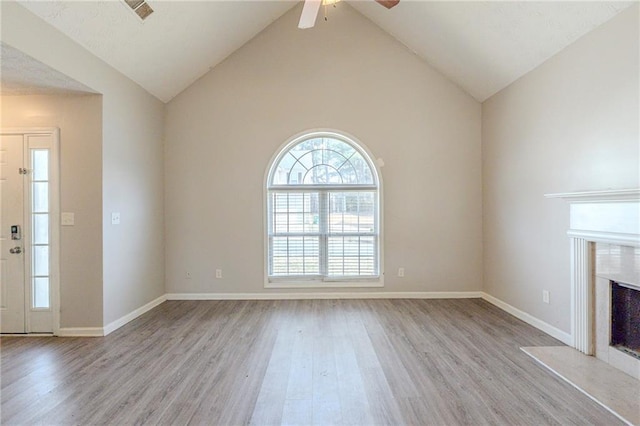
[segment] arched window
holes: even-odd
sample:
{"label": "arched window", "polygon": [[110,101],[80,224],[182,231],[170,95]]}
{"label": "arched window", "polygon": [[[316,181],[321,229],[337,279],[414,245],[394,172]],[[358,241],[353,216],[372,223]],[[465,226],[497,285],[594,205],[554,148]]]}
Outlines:
{"label": "arched window", "polygon": [[271,165],[267,183],[267,272],[269,282],[302,280],[332,281],[377,280],[379,276],[379,186],[376,170],[365,151],[349,138],[335,133],[312,133],[295,139],[282,150]]}

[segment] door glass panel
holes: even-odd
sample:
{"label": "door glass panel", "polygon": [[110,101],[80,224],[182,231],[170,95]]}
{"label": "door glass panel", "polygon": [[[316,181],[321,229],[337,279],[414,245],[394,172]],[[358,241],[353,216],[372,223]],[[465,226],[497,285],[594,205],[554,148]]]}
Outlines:
{"label": "door glass panel", "polygon": [[33,217],[33,244],[48,244],[49,230],[49,214],[34,214]]}
{"label": "door glass panel", "polygon": [[32,150],[32,157],[33,179],[35,181],[48,181],[48,168],[49,154],[48,150]]}
{"label": "door glass panel", "polygon": [[49,278],[37,277],[39,278],[34,278],[34,292],[33,308],[49,308]]}
{"label": "door glass panel", "polygon": [[48,212],[48,182],[33,182],[33,212]]}
{"label": "door glass panel", "polygon": [[33,271],[35,276],[49,276],[49,246],[33,246]]}
{"label": "door glass panel", "polygon": [[32,273],[31,279],[32,285],[32,308],[37,309],[48,309],[50,305],[50,285],[49,244],[50,239],[49,214],[49,149],[32,149],[31,154],[31,167],[33,171],[31,175],[32,205],[31,217],[32,229],[31,235],[32,253],[31,265]]}

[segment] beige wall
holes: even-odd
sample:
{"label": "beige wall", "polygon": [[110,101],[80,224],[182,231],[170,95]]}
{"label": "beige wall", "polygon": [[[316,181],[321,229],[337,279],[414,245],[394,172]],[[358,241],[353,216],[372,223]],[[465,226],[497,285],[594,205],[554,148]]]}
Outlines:
{"label": "beige wall", "polygon": [[[636,188],[640,186],[639,87],[639,12],[637,4],[582,38],[536,69],[485,102],[482,109],[484,236],[484,288],[486,292],[566,332],[570,332],[570,283],[568,225],[568,205],[561,200],[543,198],[545,193],[608,189]],[[542,303],[542,289],[551,291],[550,305]]]}
{"label": "beige wall", "polygon": [[[329,127],[355,136],[369,148],[375,158],[383,158],[382,178],[384,187],[384,262],[386,273],[384,291],[481,291],[481,214],[480,105],[470,97],[345,3],[331,11],[329,21],[304,32],[296,28],[301,7],[294,8],[167,105],[165,132],[166,186],[166,266],[167,292],[242,293],[264,293],[264,229],[263,202],[264,176],[270,159],[288,138],[305,130]],[[223,269],[224,279],[214,279],[216,267]],[[398,266],[406,269],[405,278],[396,277]],[[185,278],[186,270],[192,271],[192,279]]]}
{"label": "beige wall", "polygon": [[[3,42],[82,83],[103,95],[102,115],[102,187],[93,188],[102,198],[102,267],[103,315],[101,321],[90,326],[102,326],[110,323],[164,294],[163,145],[162,141],[164,105],[137,85],[74,42],[14,2],[4,0],[0,5],[2,9],[1,33]],[[121,212],[122,224],[114,227],[110,219],[112,212]]]}
{"label": "beige wall", "polygon": [[61,310],[60,321],[61,327],[90,327],[102,324],[103,301],[102,288],[102,208],[101,186],[102,180],[102,155],[101,151],[102,129],[102,97],[98,95],[86,96],[5,96],[0,98],[1,110],[0,126],[4,128],[29,127],[56,127],[60,129],[60,210],[75,213],[75,226],[60,227],[60,288]]}

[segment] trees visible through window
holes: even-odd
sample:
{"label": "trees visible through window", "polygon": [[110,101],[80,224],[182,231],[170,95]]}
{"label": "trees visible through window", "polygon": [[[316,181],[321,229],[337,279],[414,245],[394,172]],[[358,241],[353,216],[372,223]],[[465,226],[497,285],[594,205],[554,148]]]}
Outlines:
{"label": "trees visible through window", "polygon": [[378,181],[375,169],[365,153],[355,142],[336,134],[312,134],[296,140],[279,154],[271,167],[267,187],[268,276],[270,280],[287,279],[345,280],[378,278],[379,274],[379,227],[378,222],[379,200]]}

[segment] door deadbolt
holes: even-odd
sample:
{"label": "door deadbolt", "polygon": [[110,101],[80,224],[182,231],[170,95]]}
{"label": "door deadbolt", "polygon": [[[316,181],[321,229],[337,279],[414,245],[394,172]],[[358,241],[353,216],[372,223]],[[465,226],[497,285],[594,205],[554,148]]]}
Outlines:
{"label": "door deadbolt", "polygon": [[18,254],[22,253],[22,248],[18,246],[18,247],[11,248],[10,250],[9,250],[11,254]]}

